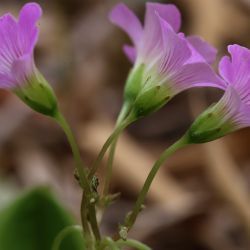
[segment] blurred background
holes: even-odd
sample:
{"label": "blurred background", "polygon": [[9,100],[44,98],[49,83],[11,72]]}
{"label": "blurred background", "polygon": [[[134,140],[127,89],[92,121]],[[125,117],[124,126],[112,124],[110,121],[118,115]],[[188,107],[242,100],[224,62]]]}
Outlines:
{"label": "blurred background", "polygon": [[[179,151],[163,167],[154,182],[148,197],[146,208],[141,214],[130,236],[146,243],[156,250],[250,250],[249,238],[250,226],[250,127],[224,138],[204,145],[193,145]],[[111,132],[122,103],[123,86],[131,65],[122,51],[122,45],[129,41],[127,36],[109,22],[107,16],[112,6],[119,2],[112,0],[56,0],[44,1],[36,1],[42,5],[44,14],[40,22],[40,36],[35,55],[37,66],[53,86],[58,96],[61,108],[71,124],[77,136],[83,158],[89,165],[97,155],[102,145]],[[65,206],[79,219],[79,211],[81,192],[72,174],[74,165],[70,149],[62,131],[52,120],[33,112],[11,94],[1,90],[0,99],[0,208],[7,204],[22,191],[38,185],[49,186]],[[195,116],[211,103],[219,99],[222,93],[218,90],[204,89],[192,89],[175,97],[168,105],[156,113],[137,122],[128,128],[119,141],[112,183],[112,193],[121,192],[121,198],[109,208],[104,217],[102,227],[103,233],[113,233],[131,207],[153,163],[164,149],[180,137],[192,122]],[[250,48],[250,0],[173,0],[160,2],[177,4],[182,14],[182,31],[188,34],[200,35],[218,49],[218,59],[225,53],[227,44],[237,43]],[[23,4],[28,1],[12,0],[0,0],[0,15],[10,12],[16,15]],[[135,11],[143,21],[145,1],[135,0],[122,1]],[[98,174],[101,189],[105,163]]]}

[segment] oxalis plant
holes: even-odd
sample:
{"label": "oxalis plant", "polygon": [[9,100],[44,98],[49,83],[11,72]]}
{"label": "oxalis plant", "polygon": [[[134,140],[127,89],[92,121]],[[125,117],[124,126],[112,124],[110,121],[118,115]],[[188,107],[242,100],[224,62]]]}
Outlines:
{"label": "oxalis plant", "polygon": [[[71,147],[75,163],[75,176],[82,190],[81,215],[81,225],[70,226],[63,229],[54,240],[52,250],[59,250],[62,242],[67,235],[82,232],[82,238],[85,243],[85,249],[93,250],[122,249],[128,247],[135,249],[146,250],[151,249],[144,244],[128,237],[129,232],[135,223],[156,174],[168,157],[178,150],[189,145],[208,142],[250,125],[250,50],[239,45],[228,45],[228,55],[222,57],[218,65],[219,76],[210,66],[215,60],[217,50],[197,36],[187,36],[179,31],[181,23],[180,11],[173,4],[147,3],[144,26],[133,12],[123,3],[116,5],[111,11],[109,17],[110,21],[126,32],[132,40],[132,45],[125,45],[123,48],[126,55],[133,65],[129,73],[124,90],[124,101],[113,132],[103,145],[95,161],[89,167],[83,162],[74,136],[58,105],[57,99],[51,87],[35,65],[34,56],[34,50],[38,37],[39,30],[36,24],[42,13],[41,7],[36,3],[27,3],[21,10],[17,19],[10,14],[6,14],[0,18],[0,87],[11,91],[33,110],[50,117],[63,129]],[[181,138],[163,152],[152,167],[148,176],[138,195],[134,206],[117,228],[117,233],[111,236],[103,235],[100,231],[100,224],[101,220],[97,219],[97,211],[101,210],[102,214],[117,197],[109,192],[115,148],[120,135],[126,127],[140,119],[158,110],[172,99],[176,95],[185,90],[194,87],[212,87],[221,89],[224,93],[220,100],[210,106],[196,118],[191,126]],[[109,157],[104,179],[105,184],[103,190],[98,190],[98,180],[95,174],[100,166],[104,156],[108,152]]]}

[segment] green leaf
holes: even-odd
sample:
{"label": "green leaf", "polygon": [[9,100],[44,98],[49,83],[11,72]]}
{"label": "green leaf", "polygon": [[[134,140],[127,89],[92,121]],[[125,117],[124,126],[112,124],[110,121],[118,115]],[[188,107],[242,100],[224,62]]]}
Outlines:
{"label": "green leaf", "polygon": [[[39,187],[21,196],[8,207],[0,212],[0,250],[50,250],[54,239],[57,235],[64,227],[75,224],[73,219],[69,213],[64,209],[51,193],[48,188]],[[61,250],[81,250],[85,249],[83,242],[83,238],[80,233],[67,236],[61,245]]]}

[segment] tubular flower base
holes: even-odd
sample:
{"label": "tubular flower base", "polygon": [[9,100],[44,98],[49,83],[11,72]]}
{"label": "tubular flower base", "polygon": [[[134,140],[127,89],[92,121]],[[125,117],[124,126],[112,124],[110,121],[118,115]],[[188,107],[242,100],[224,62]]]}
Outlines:
{"label": "tubular flower base", "polygon": [[223,89],[225,88],[223,83],[216,75],[208,64],[213,62],[216,54],[216,50],[198,37],[194,36],[186,38],[183,33],[178,33],[181,22],[180,14],[178,10],[174,5],[168,4],[147,3],[146,8],[145,23],[143,28],[137,17],[123,4],[119,4],[110,12],[110,20],[128,33],[132,41],[134,46],[125,45],[124,50],[126,54],[134,64],[134,66],[127,81],[125,89],[125,102],[131,105],[136,118],[144,116],[158,109],[168,102],[174,96],[184,90],[193,87],[217,87]]}
{"label": "tubular flower base", "polygon": [[222,76],[225,81],[226,86],[226,90],[220,101],[216,104],[210,107],[197,118],[191,127],[188,132],[190,142],[197,143],[205,142],[213,140],[223,136],[238,129],[250,126],[250,50],[238,45],[231,45],[227,47],[231,57],[225,55],[221,60],[219,66],[220,75]]}
{"label": "tubular flower base", "polygon": [[33,109],[43,114],[53,116],[57,109],[57,101],[52,89],[44,78],[39,72],[35,65],[33,56],[34,52],[34,48],[38,38],[38,30],[36,23],[43,13],[39,5],[35,3],[28,3],[21,9],[18,20],[10,14],[6,14],[0,18],[0,88],[11,90]]}

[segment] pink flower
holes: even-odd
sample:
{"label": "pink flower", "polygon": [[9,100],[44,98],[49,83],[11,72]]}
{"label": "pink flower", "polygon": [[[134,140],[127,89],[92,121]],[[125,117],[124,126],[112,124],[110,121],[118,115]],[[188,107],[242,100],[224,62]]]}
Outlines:
{"label": "pink flower", "polygon": [[17,21],[10,13],[6,14],[0,18],[0,88],[11,90],[18,96],[28,105],[35,110],[44,114],[53,115],[57,108],[57,103],[53,92],[50,86],[39,72],[34,63],[34,48],[38,39],[38,35],[39,31],[36,24],[42,14],[42,11],[39,5],[35,3],[27,3],[21,10]]}
{"label": "pink flower", "polygon": [[224,94],[218,103],[209,108],[198,117],[190,128],[190,137],[192,142],[201,142],[213,140],[238,129],[250,126],[250,50],[238,45],[228,45],[228,51],[232,57],[224,56],[221,60],[219,66],[220,74],[225,81],[226,89]]}
{"label": "pink flower", "polygon": [[16,20],[10,13],[6,14],[0,18],[0,87],[2,88],[11,89],[16,88],[26,83],[32,74],[34,74],[35,68],[33,57],[34,48],[38,38],[38,29],[36,23],[40,17],[42,13],[42,11],[39,5],[35,3],[29,3],[24,6],[20,12],[18,20]]}
{"label": "pink flower", "polygon": [[[174,96],[184,90],[193,87],[213,87],[224,88],[224,84],[216,75],[208,64],[214,61],[216,52],[215,50],[201,39],[195,36],[186,38],[182,33],[178,33],[181,23],[179,10],[173,5],[167,4],[147,3],[144,28],[134,13],[123,4],[119,4],[110,12],[110,20],[128,33],[133,43],[133,46],[125,45],[124,50],[126,54],[134,64],[133,69],[131,73],[125,89],[125,97],[132,103],[151,89],[155,92],[150,96],[152,105],[147,102],[148,107],[138,107],[142,113],[152,112],[164,104]],[[154,88],[163,89],[165,94],[159,91],[157,93]],[[160,97],[156,94],[160,92]],[[156,100],[151,99],[155,96]],[[145,100],[142,105],[146,104]],[[139,75],[138,69],[141,71]]]}

